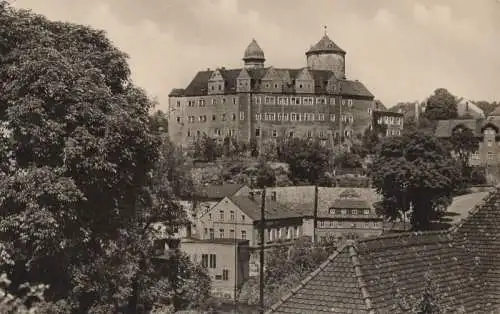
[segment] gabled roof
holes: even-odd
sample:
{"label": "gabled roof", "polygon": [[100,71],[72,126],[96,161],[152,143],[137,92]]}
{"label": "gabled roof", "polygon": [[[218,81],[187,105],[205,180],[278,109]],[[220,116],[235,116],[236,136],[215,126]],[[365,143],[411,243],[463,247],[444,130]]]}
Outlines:
{"label": "gabled roof", "polygon": [[[259,196],[255,196],[255,199],[251,199],[250,197],[246,196],[236,196],[234,195],[229,198],[237,207],[254,221],[260,221],[261,217],[261,201]],[[299,213],[290,208],[277,203],[269,198],[266,198],[265,215],[266,220],[282,219],[293,218],[297,218],[303,216]]]}
{"label": "gabled roof", "polygon": [[195,192],[195,197],[198,198],[207,199],[220,200],[226,197],[233,195],[242,188],[245,184],[233,184],[226,183],[219,185],[210,185],[204,186],[199,189]]}
{"label": "gabled roof", "polygon": [[340,313],[405,313],[409,311],[408,304],[414,298],[419,299],[427,286],[423,275],[428,273],[436,288],[435,293],[441,306],[448,308],[450,313],[496,313],[500,308],[500,210],[500,191],[498,187],[482,204],[477,206],[466,220],[453,230],[396,234],[347,242],[346,246],[341,248],[298,286],[271,308],[267,313],[323,313],[327,312]]}
{"label": "gabled roof", "polygon": [[344,198],[339,198],[332,204],[332,208],[339,209],[370,209],[372,206],[364,199]]}
{"label": "gabled roof", "polygon": [[[176,93],[171,95],[176,97],[185,96],[203,96],[208,94],[208,82],[211,76],[214,71],[199,71],[185,89],[176,89]],[[341,84],[340,89],[334,93],[345,96],[349,96],[369,98],[374,98],[373,94],[359,81],[343,80],[338,80]],[[236,93],[237,79],[242,70],[241,68],[233,69],[222,69],[217,69],[221,74],[225,82],[225,93]],[[326,86],[323,84],[330,79],[334,75],[331,71],[307,69],[314,80],[316,93],[326,93]],[[256,83],[263,78],[267,72],[269,68],[262,68],[258,69],[247,69],[248,73],[255,83],[251,85],[254,91],[259,91],[260,85]],[[274,68],[282,77],[288,74],[291,80],[296,79],[299,74],[303,69],[282,69]]]}

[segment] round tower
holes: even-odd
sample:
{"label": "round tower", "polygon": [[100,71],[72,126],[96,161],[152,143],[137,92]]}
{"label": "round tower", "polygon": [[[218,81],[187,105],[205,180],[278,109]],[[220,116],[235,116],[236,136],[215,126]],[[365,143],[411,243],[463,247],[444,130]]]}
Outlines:
{"label": "round tower", "polygon": [[245,68],[263,68],[264,66],[265,59],[263,50],[261,48],[258,44],[254,38],[250,44],[249,44],[244,53],[243,61],[244,61]]}
{"label": "round tower", "polygon": [[328,36],[326,32],[326,26],[325,29],[325,33],[318,43],[313,46],[306,52],[307,62],[308,67],[313,70],[326,70],[334,72],[335,76],[342,79],[345,78],[345,58],[346,52],[334,43]]}

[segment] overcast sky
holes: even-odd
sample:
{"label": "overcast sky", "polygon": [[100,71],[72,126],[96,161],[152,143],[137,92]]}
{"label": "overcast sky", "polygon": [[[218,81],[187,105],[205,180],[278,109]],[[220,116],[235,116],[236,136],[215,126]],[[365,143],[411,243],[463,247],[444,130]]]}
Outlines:
{"label": "overcast sky", "polygon": [[348,78],[361,80],[375,96],[389,106],[401,101],[423,99],[438,87],[443,87],[455,94],[477,100],[500,100],[500,0],[249,0],[42,0],[17,0],[15,6],[33,10],[55,20],[62,20],[85,24],[105,30],[116,45],[129,54],[134,81],[165,105],[171,88],[184,88],[199,70],[218,67],[242,67],[241,58],[246,47],[254,37],[265,52],[266,64],[281,67],[299,68],[305,65],[305,51],[323,36],[323,25],[327,25],[330,38],[346,51],[346,69]]}

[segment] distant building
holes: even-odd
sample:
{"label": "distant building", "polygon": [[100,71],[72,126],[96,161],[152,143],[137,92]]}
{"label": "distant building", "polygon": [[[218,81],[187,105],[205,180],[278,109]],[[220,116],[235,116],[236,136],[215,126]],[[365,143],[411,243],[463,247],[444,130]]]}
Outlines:
{"label": "distant building", "polygon": [[229,239],[225,238],[200,240],[200,239],[189,238],[181,240],[180,250],[186,253],[194,263],[200,264],[207,269],[212,281],[212,296],[228,299],[233,299],[243,284],[249,278],[249,257],[248,240]]}
{"label": "distant building", "polygon": [[472,101],[463,97],[457,97],[457,108],[459,117],[465,117],[467,116],[471,118],[485,118],[485,114],[483,110],[480,108]]}
{"label": "distant building", "polygon": [[383,132],[382,136],[397,136],[401,135],[403,129],[404,121],[404,114],[396,112],[376,110],[372,112],[372,123],[371,128]]}
{"label": "distant building", "polygon": [[478,150],[472,154],[469,163],[473,166],[498,166],[500,163],[500,108],[497,108],[485,118],[473,119],[469,119],[439,120],[435,131],[435,135],[440,138],[450,138],[454,132],[460,131],[462,129],[470,129],[478,141]]}
{"label": "distant building", "polygon": [[324,143],[331,143],[341,135],[346,138],[362,133],[370,123],[370,111],[374,106],[374,97],[361,82],[345,79],[345,52],[340,48],[325,34],[318,43],[310,48],[306,53],[307,66],[297,69],[266,67],[264,53],[254,39],[244,52],[244,67],[235,69],[220,68],[198,72],[186,89],[173,89],[169,95],[169,135],[173,142],[188,147],[204,134],[220,140],[229,137],[247,143],[255,139],[258,144],[265,139],[272,139],[280,137],[318,138]]}

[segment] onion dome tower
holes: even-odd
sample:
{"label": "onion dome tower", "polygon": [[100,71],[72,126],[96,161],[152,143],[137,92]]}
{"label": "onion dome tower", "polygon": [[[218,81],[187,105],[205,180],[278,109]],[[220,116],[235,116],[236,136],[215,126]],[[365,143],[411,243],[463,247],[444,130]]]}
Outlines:
{"label": "onion dome tower", "polygon": [[325,25],[325,33],[323,37],[314,45],[306,52],[307,62],[308,67],[313,70],[326,70],[334,72],[334,73],[337,78],[344,79],[345,77],[345,58],[346,52],[337,45],[328,37]]}
{"label": "onion dome tower", "polygon": [[265,58],[264,53],[260,46],[258,44],[254,38],[252,41],[245,50],[243,59],[245,66],[245,68],[250,69],[263,68],[264,66]]}

